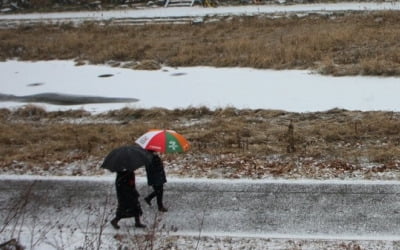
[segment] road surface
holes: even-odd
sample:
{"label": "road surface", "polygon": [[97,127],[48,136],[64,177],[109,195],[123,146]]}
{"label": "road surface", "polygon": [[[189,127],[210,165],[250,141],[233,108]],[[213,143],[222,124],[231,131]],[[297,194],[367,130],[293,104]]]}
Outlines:
{"label": "road surface", "polygon": [[[143,221],[149,225],[158,224],[175,234],[230,235],[236,236],[245,235],[267,238],[319,238],[355,240],[359,239],[378,240],[387,239],[400,241],[400,182],[327,181],[270,181],[183,179],[170,179],[165,188],[165,204],[170,210],[165,214],[157,213],[155,208],[148,207],[142,199],[151,190],[146,184],[145,179],[138,178],[138,187],[144,212]],[[45,228],[59,228],[89,231],[95,234],[102,230],[106,234],[115,231],[108,223],[115,211],[116,201],[113,177],[38,177],[20,178],[3,176],[0,185],[0,198],[1,224],[7,228],[6,232],[11,235],[11,227],[17,233],[19,228],[36,233]],[[133,220],[122,220],[120,232],[125,232],[132,228]]]}
{"label": "road surface", "polygon": [[188,7],[170,7],[166,8],[162,7],[154,8],[154,7],[135,9],[109,10],[68,12],[45,13],[9,14],[0,14],[0,28],[6,28],[15,27],[19,25],[31,25],[47,23],[60,24],[79,24],[90,21],[95,22],[104,22],[108,24],[122,25],[127,24],[164,23],[197,23],[206,22],[209,17],[214,23],[215,19],[232,16],[260,16],[264,15],[268,16],[277,17],[296,15],[304,16],[313,13],[324,15],[329,15],[333,13],[356,12],[400,10],[400,3],[396,1],[391,2],[354,2],[311,4],[295,4],[291,5],[283,4],[250,5],[230,6],[220,6],[216,8],[205,8],[200,6]]}

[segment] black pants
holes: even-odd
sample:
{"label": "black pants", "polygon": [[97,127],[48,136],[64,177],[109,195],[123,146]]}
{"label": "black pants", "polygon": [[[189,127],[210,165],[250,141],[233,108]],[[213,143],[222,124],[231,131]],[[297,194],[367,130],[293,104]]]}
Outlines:
{"label": "black pants", "polygon": [[163,185],[153,185],[153,189],[154,191],[147,196],[147,199],[151,201],[155,196],[157,200],[158,209],[163,207]]}

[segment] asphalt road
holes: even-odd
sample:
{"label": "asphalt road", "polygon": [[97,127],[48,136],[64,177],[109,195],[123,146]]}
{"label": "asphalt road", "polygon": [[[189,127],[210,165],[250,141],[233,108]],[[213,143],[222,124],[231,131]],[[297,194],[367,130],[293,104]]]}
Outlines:
{"label": "asphalt road", "polygon": [[[169,211],[163,214],[157,213],[155,208],[148,207],[142,199],[150,190],[142,178],[138,182],[138,189],[142,196],[141,202],[144,213],[143,219],[146,224],[151,224],[156,221],[164,227],[177,233],[197,232],[230,235],[249,235],[289,237],[296,235],[300,237],[321,237],[355,239],[361,238],[372,239],[380,239],[386,237],[397,238],[400,231],[400,183],[392,182],[345,182],[257,181],[253,182],[216,180],[212,181],[192,180],[170,180],[165,187],[165,203]],[[0,225],[14,226],[22,223],[20,218],[23,213],[25,223],[50,226],[61,225],[68,228],[76,227],[97,228],[102,220],[107,230],[112,230],[107,222],[113,215],[116,203],[113,179],[88,178],[84,180],[71,178],[44,178],[23,180],[2,178],[0,185]],[[134,222],[121,221],[122,231]]]}
{"label": "asphalt road", "polygon": [[400,4],[395,1],[390,2],[351,2],[325,3],[319,4],[315,3],[309,4],[282,4],[270,5],[272,4],[260,5],[220,6],[216,8],[204,8],[200,6],[188,7],[170,7],[166,8],[162,7],[157,8],[151,7],[147,8],[101,11],[83,11],[73,12],[69,11],[53,13],[4,14],[0,14],[0,28],[11,28],[20,25],[34,25],[46,23],[69,24],[73,23],[78,24],[89,21],[100,22],[106,21],[108,25],[112,24],[119,25],[124,25],[154,23],[191,23],[196,24],[204,22],[204,17],[211,17],[214,22],[218,17],[237,16],[252,16],[259,15],[284,16],[294,14],[303,14],[316,13],[326,15],[333,13],[368,11],[377,11],[400,10]]}

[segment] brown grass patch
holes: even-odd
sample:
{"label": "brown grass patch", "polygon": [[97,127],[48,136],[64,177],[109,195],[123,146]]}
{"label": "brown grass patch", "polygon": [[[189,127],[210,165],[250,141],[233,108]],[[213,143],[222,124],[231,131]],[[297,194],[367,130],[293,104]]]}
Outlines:
{"label": "brown grass patch", "polygon": [[[396,167],[395,161],[398,157],[400,140],[400,114],[391,112],[361,112],[341,110],[302,114],[277,111],[243,110],[229,108],[212,111],[205,108],[193,108],[178,110],[154,109],[149,110],[137,109],[125,109],[99,115],[81,114],[89,122],[81,123],[68,122],[67,116],[72,122],[77,116],[70,113],[37,111],[33,106],[14,111],[2,110],[0,128],[0,167],[5,168],[17,162],[46,166],[57,161],[65,163],[92,157],[100,162],[109,151],[117,146],[131,144],[143,133],[152,128],[163,128],[174,129],[185,135],[192,145],[192,152],[198,156],[207,155],[216,161],[198,163],[200,169],[210,169],[217,168],[222,164],[228,164],[229,169],[239,172],[246,168],[251,172],[252,167],[262,177],[262,172],[269,168],[272,174],[277,175],[294,170],[292,161],[296,159],[312,159],[320,162],[320,168],[335,168],[339,162],[342,170],[342,166],[351,166],[350,170],[346,168],[342,171],[354,171],[361,162],[368,162]],[[274,162],[261,163],[271,155],[287,156],[289,160],[283,161],[281,165]],[[241,155],[240,160],[230,160],[220,155]],[[292,134],[288,133],[290,123],[293,127]],[[173,160],[175,156],[166,156],[168,160]],[[288,151],[288,146],[292,147],[293,151]],[[110,122],[97,122],[106,119]],[[32,120],[32,113],[36,115]]]}

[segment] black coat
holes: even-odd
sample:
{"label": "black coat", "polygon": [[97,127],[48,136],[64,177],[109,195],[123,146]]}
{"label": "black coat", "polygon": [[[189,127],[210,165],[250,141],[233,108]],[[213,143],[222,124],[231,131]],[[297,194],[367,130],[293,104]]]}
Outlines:
{"label": "black coat", "polygon": [[120,218],[126,218],[139,216],[143,214],[138,197],[139,199],[139,194],[135,186],[135,176],[133,171],[125,171],[123,172],[117,172],[117,176],[115,182],[118,202],[118,206],[116,216]]}
{"label": "black coat", "polygon": [[160,186],[167,182],[163,163],[161,159],[157,154],[153,154],[151,162],[151,164],[146,166],[146,171],[147,175],[148,185],[153,186]]}

